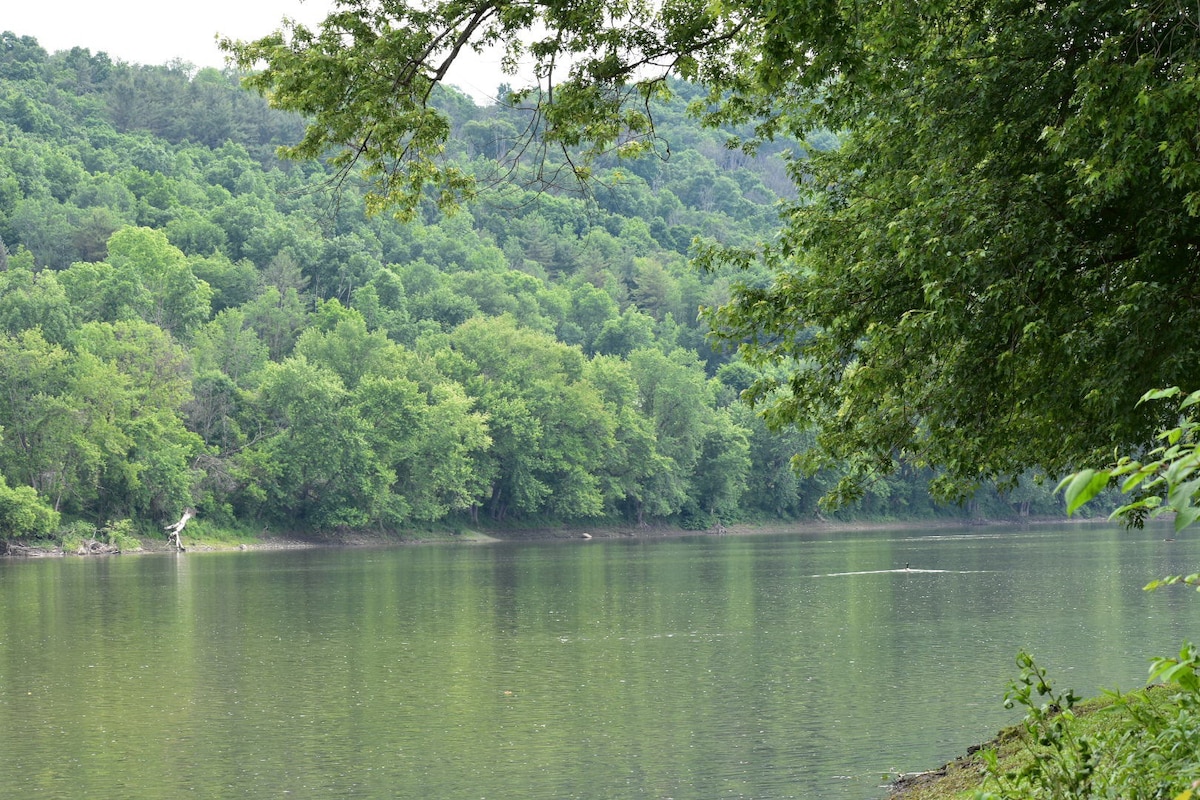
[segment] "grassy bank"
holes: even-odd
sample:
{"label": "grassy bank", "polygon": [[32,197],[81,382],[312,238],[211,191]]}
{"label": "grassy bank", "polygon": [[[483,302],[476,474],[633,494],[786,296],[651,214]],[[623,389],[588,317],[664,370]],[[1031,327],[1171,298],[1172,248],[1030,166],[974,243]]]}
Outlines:
{"label": "grassy bank", "polygon": [[[1073,798],[1109,797],[1190,800],[1200,778],[1200,694],[1177,686],[1155,685],[1129,693],[1095,698],[1061,711],[1058,702],[1065,696],[1053,696],[1051,702],[1031,706],[1024,722],[1001,730],[994,739],[937,770],[903,775],[894,782],[888,796],[905,800],[1016,800],[1020,798]],[[1194,677],[1194,664],[1183,666]]]}
{"label": "grassy bank", "polygon": [[[1038,748],[1033,736],[1022,724],[1003,728],[990,742],[969,748],[968,753],[937,769],[925,772],[904,774],[893,785],[888,797],[910,800],[968,800],[984,789],[988,771],[988,753],[995,754],[997,769],[1002,773],[1019,771],[1032,763]],[[1090,700],[1073,709],[1081,728],[1094,732],[1109,722],[1101,711],[1111,710],[1113,698],[1107,696]],[[1143,691],[1137,694],[1165,696],[1161,691]]]}

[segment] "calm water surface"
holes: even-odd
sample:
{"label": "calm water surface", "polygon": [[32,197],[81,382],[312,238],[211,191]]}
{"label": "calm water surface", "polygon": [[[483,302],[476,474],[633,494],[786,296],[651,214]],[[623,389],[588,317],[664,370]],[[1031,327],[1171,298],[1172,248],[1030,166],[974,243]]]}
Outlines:
{"label": "calm water surface", "polygon": [[664,798],[874,798],[885,772],[933,768],[1017,718],[1000,704],[1019,648],[1028,648],[1062,685],[1086,694],[1143,684],[1149,655],[1170,653],[1200,632],[1200,597],[1189,591],[1140,592],[1149,577],[1198,566],[1200,537],[1164,542],[1167,531],[1126,532],[1100,525],[1018,530],[976,529],[402,548],[288,551],[0,562],[0,796],[18,798],[493,798],[514,800]]}

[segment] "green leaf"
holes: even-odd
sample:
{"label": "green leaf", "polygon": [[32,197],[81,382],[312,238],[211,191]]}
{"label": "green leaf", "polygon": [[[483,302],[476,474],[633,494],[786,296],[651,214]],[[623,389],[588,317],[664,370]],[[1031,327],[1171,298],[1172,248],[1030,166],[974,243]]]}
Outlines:
{"label": "green leaf", "polygon": [[1066,485],[1064,495],[1069,515],[1093,498],[1107,485],[1110,475],[1109,471],[1085,469],[1067,478],[1061,483],[1056,491],[1061,490]]}
{"label": "green leaf", "polygon": [[1168,494],[1168,502],[1171,507],[1177,510],[1182,510],[1190,506],[1192,499],[1200,488],[1200,479],[1194,479],[1183,483],[1179,483],[1172,486]]}
{"label": "green leaf", "polygon": [[1157,465],[1148,465],[1143,467],[1124,481],[1121,487],[1122,493],[1128,493],[1138,486],[1145,478],[1154,473]]}
{"label": "green leaf", "polygon": [[1150,497],[1135,502],[1120,506],[1112,512],[1109,517],[1110,520],[1120,519],[1133,511],[1142,509],[1153,510],[1157,508],[1161,503],[1161,498],[1155,497]]}
{"label": "green leaf", "polygon": [[1174,524],[1174,529],[1177,533],[1195,522],[1197,518],[1200,518],[1200,507],[1194,506],[1189,506],[1176,514]]}
{"label": "green leaf", "polygon": [[1153,400],[1173,397],[1180,393],[1179,387],[1172,387],[1165,389],[1157,389],[1146,392],[1138,401],[1138,405],[1148,401]]}
{"label": "green leaf", "polygon": [[1175,575],[1173,576],[1168,576],[1154,580],[1147,584],[1144,588],[1145,591],[1153,591],[1163,587],[1177,584],[1183,580],[1182,576]]}
{"label": "green leaf", "polygon": [[1178,453],[1170,457],[1172,461],[1166,470],[1165,477],[1169,485],[1173,487],[1185,481],[1195,472],[1197,465],[1194,459],[1185,454]]}

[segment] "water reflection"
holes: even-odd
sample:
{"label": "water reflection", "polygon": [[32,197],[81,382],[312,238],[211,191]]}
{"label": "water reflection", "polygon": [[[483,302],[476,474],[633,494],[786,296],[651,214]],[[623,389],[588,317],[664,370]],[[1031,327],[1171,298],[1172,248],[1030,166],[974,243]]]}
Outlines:
{"label": "water reflection", "polygon": [[1175,650],[1200,618],[1191,592],[1140,592],[1149,576],[1188,569],[1199,553],[1192,542],[1091,527],[1067,530],[895,532],[335,551],[298,551],[0,564],[0,749],[0,784],[13,796],[109,798],[199,796],[588,798],[875,797],[884,771],[935,767],[1012,719],[999,705],[1018,648],[1029,648],[1055,674],[1083,693],[1143,682],[1147,655]]}

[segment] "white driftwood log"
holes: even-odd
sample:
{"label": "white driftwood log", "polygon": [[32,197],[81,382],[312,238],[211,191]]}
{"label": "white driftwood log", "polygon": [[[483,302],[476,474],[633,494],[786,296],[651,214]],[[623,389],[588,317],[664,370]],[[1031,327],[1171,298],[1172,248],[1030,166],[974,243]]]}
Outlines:
{"label": "white driftwood log", "polygon": [[180,552],[185,551],[180,540],[180,535],[189,520],[195,516],[196,510],[189,508],[184,511],[182,516],[177,522],[172,525],[166,526],[165,530],[169,532],[168,540],[169,544],[173,544]]}

